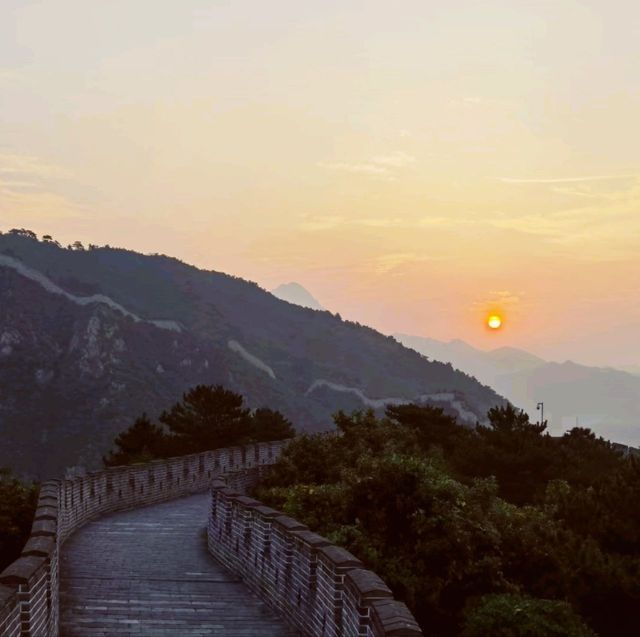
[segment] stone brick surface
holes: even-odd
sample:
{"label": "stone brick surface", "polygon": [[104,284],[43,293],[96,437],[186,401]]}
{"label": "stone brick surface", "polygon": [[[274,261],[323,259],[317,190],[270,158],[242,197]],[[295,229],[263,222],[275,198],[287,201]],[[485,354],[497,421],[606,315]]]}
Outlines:
{"label": "stone brick surface", "polygon": [[[263,467],[276,461],[286,441],[217,450],[126,467],[116,467],[71,479],[47,481],[42,485],[31,535],[20,558],[0,574],[0,637],[104,637],[128,635],[157,637],[221,635],[236,637],[303,635],[307,637],[419,637],[423,634],[405,605],[392,599],[390,592],[378,576],[364,569],[356,557],[279,512],[242,494],[259,482]],[[193,495],[211,488],[211,495]]]}
{"label": "stone brick surface", "polygon": [[183,636],[224,635],[230,637],[269,636],[290,636],[298,634],[245,586],[238,576],[231,574],[217,563],[207,552],[205,529],[208,510],[208,496],[196,495],[161,504],[110,515],[88,524],[74,534],[65,545],[60,570],[61,613],[60,632],[62,637],[141,636]]}
{"label": "stone brick surface", "polygon": [[362,563],[349,552],[314,533],[295,520],[238,493],[242,488],[233,475],[229,475],[226,482],[218,480],[212,483],[210,512],[207,529],[209,551],[232,572],[237,574],[254,591],[306,637],[419,637],[423,634],[406,606],[392,599],[391,591],[376,574],[362,568]]}
{"label": "stone brick surface", "polygon": [[[58,560],[66,539],[88,522],[108,513],[126,510],[171,500],[188,494],[201,493],[208,489],[211,482],[224,472],[234,471],[239,487],[248,488],[259,480],[263,466],[275,462],[287,441],[262,443],[241,447],[214,450],[196,454],[129,466],[115,467],[66,480],[50,480],[41,485],[37,509],[29,539],[23,552],[23,557],[0,574],[0,583],[12,593],[0,596],[0,637],[54,637],[58,636],[59,598]],[[45,558],[40,560],[22,558]]]}

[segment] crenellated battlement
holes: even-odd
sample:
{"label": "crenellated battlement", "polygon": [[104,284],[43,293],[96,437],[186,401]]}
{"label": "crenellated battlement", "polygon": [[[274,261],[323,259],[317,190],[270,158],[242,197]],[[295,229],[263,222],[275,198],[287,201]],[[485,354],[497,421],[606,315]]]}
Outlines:
{"label": "crenellated battlement", "polygon": [[212,482],[208,537],[209,552],[230,570],[240,575],[244,582],[304,635],[310,637],[417,637],[423,634],[406,605],[393,599],[391,591],[376,574],[363,568],[362,563],[348,551],[332,544],[325,538],[311,531],[303,524],[245,495],[244,483],[232,474],[225,479]]}
{"label": "crenellated battlement", "polygon": [[58,634],[59,608],[59,586],[58,567],[61,547],[69,536],[88,521],[107,513],[140,507],[207,490],[212,479],[227,472],[254,469],[257,476],[260,467],[274,463],[287,441],[253,444],[240,447],[234,447],[128,466],[113,467],[71,479],[51,480],[42,484],[30,536],[20,558],[7,567],[0,575],[0,636],[5,637],[53,637]]}
{"label": "crenellated battlement", "polygon": [[59,630],[59,573],[60,553],[66,539],[87,522],[108,513],[146,506],[211,489],[211,507],[208,525],[208,545],[213,557],[242,578],[246,584],[305,635],[335,637],[421,636],[416,622],[404,605],[393,600],[391,592],[375,574],[365,570],[354,556],[312,532],[306,526],[242,494],[259,481],[261,469],[276,461],[287,440],[222,449],[135,465],[114,467],[75,478],[48,481],[42,484],[30,536],[20,557],[0,574],[0,636],[5,637],[57,637]]}

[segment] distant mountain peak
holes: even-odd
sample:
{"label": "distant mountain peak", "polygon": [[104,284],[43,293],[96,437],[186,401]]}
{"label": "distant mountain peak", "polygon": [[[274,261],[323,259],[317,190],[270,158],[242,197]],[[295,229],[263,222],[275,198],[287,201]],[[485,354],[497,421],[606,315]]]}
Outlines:
{"label": "distant mountain peak", "polygon": [[309,291],[300,284],[296,282],[291,282],[280,285],[271,291],[272,294],[281,300],[297,305],[315,310],[323,311],[325,309]]}

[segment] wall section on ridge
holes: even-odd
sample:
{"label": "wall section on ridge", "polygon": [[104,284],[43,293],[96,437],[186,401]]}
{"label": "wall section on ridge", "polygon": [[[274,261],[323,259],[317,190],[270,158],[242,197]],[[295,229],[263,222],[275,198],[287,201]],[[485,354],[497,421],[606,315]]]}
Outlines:
{"label": "wall section on ridge", "polygon": [[54,637],[58,636],[59,610],[59,583],[58,566],[61,547],[68,537],[87,522],[107,513],[140,507],[207,490],[214,477],[230,472],[239,472],[237,478],[247,484],[257,481],[261,467],[274,463],[288,440],[234,447],[128,466],[113,467],[77,478],[48,481],[42,484],[30,536],[19,558],[0,573],[0,636],[5,637]]}
{"label": "wall section on ridge", "polygon": [[310,637],[420,637],[422,633],[407,607],[394,599],[390,590],[376,574],[368,570],[350,553],[309,530],[305,525],[242,494],[259,482],[262,468],[275,463],[288,440],[228,448],[136,465],[115,467],[76,478],[49,481],[42,484],[30,536],[19,558],[0,573],[0,636],[5,637],[57,637],[59,630],[59,557],[64,541],[87,522],[108,513],[140,507],[211,489],[211,504],[208,523],[208,549],[216,559],[243,579],[246,584],[304,635]]}
{"label": "wall section on ridge", "polygon": [[299,522],[245,495],[247,484],[242,474],[232,474],[212,483],[211,506],[208,525],[208,546],[210,553],[230,570],[239,575],[248,586],[307,637],[420,637],[422,632],[406,605],[393,599],[392,592],[376,574],[364,568],[361,562],[345,549],[334,545]]}

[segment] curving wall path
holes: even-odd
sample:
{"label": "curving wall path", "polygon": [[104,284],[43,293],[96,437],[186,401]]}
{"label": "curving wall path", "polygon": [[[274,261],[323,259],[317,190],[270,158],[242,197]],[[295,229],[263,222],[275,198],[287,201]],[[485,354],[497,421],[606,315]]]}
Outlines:
{"label": "curving wall path", "polygon": [[60,634],[66,637],[200,637],[204,635],[223,635],[227,637],[299,637],[299,633],[253,593],[236,574],[230,572],[210,555],[207,549],[205,529],[208,512],[208,494],[196,494],[137,509],[109,514],[87,524],[72,535],[64,546],[60,567]]}
{"label": "curving wall path", "polygon": [[211,490],[211,510],[208,528],[208,550],[231,571],[240,575],[246,584],[296,627],[304,635],[310,637],[420,637],[422,632],[406,605],[393,599],[391,591],[376,574],[363,568],[362,563],[348,551],[332,544],[325,538],[314,533],[301,523],[243,494],[246,486],[244,479],[230,474],[225,480],[214,480]]}
{"label": "curving wall path", "polygon": [[[421,632],[406,606],[393,600],[391,592],[375,574],[365,570],[354,556],[310,531],[302,524],[241,494],[258,481],[262,468],[275,462],[286,441],[223,449],[131,466],[115,467],[72,479],[48,481],[42,485],[30,537],[20,557],[0,574],[0,637],[57,637],[60,627],[60,574],[61,550],[69,536],[89,522],[108,514],[156,504],[211,489],[207,544],[211,554],[302,634],[312,637],[418,637]],[[82,532],[83,541],[71,542],[64,548],[65,565],[82,570],[83,560],[78,551],[90,555],[85,542],[92,537]],[[146,512],[147,524],[153,524],[148,517],[156,510],[157,519],[162,519],[162,507],[154,507]],[[181,547],[175,545],[176,559],[180,559]],[[65,617],[74,615],[65,605]],[[136,543],[136,536],[121,541]],[[67,582],[64,603],[69,600]],[[130,569],[123,577],[133,579]]]}
{"label": "curving wall path", "polygon": [[207,491],[212,478],[227,472],[249,470],[257,476],[259,467],[274,463],[286,442],[273,442],[223,449],[136,465],[110,468],[78,478],[48,481],[42,484],[30,537],[23,550],[22,556],[0,573],[0,637],[55,637],[59,631],[59,569],[60,553],[64,543],[71,534],[89,521],[107,513],[132,509],[173,499],[189,494]]}

